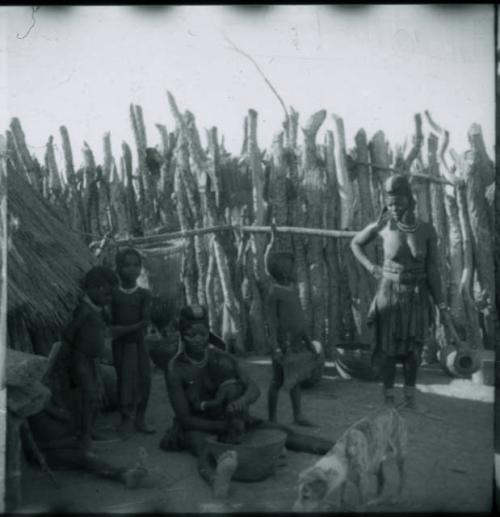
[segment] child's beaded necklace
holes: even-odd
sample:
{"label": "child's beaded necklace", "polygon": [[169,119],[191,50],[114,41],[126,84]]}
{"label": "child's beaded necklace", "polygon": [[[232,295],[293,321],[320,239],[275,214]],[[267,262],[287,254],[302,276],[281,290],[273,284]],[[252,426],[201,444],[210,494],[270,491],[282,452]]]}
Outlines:
{"label": "child's beaded necklace", "polygon": [[126,288],[121,285],[118,286],[118,288],[122,293],[127,294],[131,294],[135,292],[139,287],[137,284],[134,287],[130,288]]}

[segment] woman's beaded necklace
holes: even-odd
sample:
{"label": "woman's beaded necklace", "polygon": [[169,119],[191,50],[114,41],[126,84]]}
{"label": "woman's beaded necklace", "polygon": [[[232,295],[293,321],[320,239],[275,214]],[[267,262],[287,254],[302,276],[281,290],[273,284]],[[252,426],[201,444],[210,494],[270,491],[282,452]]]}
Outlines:
{"label": "woman's beaded necklace", "polygon": [[406,224],[400,221],[396,220],[395,221],[396,225],[398,229],[405,233],[413,233],[417,230],[418,226],[418,221],[416,221],[412,224]]}
{"label": "woman's beaded necklace", "polygon": [[197,361],[193,360],[184,350],[184,355],[185,357],[188,361],[190,363],[194,366],[198,368],[202,368],[207,364],[208,360],[208,347],[207,347],[204,352],[204,357],[199,361]]}

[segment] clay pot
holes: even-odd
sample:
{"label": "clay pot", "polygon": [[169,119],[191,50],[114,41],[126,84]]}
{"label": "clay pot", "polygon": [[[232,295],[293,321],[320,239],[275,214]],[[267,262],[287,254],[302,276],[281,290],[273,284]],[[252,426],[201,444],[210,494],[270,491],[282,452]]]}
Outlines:
{"label": "clay pot", "polygon": [[228,444],[219,442],[216,437],[212,436],[206,438],[207,447],[206,452],[215,467],[217,458],[223,453],[229,450],[236,450],[238,461],[238,466],[232,478],[236,481],[261,481],[267,478],[274,472],[277,460],[284,448],[287,436],[285,432],[278,430],[257,429],[247,432],[244,437],[242,444]]}
{"label": "clay pot", "polygon": [[481,365],[480,356],[476,350],[470,348],[468,349],[459,349],[449,344],[440,351],[440,366],[449,374],[456,377],[467,377],[478,371]]}

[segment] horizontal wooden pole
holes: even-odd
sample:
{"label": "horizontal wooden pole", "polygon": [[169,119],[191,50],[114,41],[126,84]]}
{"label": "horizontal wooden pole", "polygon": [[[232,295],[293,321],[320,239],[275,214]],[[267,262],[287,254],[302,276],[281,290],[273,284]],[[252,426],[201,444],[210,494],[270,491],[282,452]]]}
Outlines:
{"label": "horizontal wooden pole", "polygon": [[131,244],[152,244],[156,242],[160,243],[166,240],[172,240],[191,237],[199,235],[221,231],[227,231],[231,230],[235,227],[231,225],[223,225],[221,226],[215,226],[182,231],[179,231],[133,238],[116,240],[116,244],[122,245]]}
{"label": "horizontal wooden pole", "polygon": [[[159,245],[163,242],[177,239],[193,237],[199,235],[224,231],[240,231],[244,233],[271,233],[273,227],[269,226],[247,226],[225,225],[202,228],[161,234],[127,239],[121,239],[114,242],[119,245],[141,245],[146,246]],[[356,235],[357,231],[348,231],[321,229],[297,227],[283,227],[278,226],[274,229],[278,233],[282,233],[314,236],[332,238],[351,238]]]}
{"label": "horizontal wooden pole", "polygon": [[[312,228],[276,226],[275,231],[278,233],[283,233],[303,235],[308,235],[321,237],[338,238],[353,238],[358,233],[355,231],[333,230]],[[243,226],[239,227],[235,226],[236,230],[240,229],[242,232],[255,233],[271,233],[272,227],[268,226]]]}

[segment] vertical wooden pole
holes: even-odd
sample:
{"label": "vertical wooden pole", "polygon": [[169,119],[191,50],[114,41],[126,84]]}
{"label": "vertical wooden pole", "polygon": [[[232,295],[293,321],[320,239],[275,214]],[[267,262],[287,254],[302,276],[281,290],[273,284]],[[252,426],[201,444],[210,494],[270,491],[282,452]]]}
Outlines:
{"label": "vertical wooden pole", "polygon": [[82,150],[84,156],[85,172],[85,188],[84,193],[87,218],[87,223],[89,231],[93,239],[98,238],[101,234],[99,211],[99,195],[97,175],[96,165],[93,153],[88,144],[84,141],[84,146]]}
{"label": "vertical wooden pole", "polygon": [[[326,172],[318,159],[318,152],[316,146],[316,136],[319,129],[326,117],[326,110],[321,110],[311,116],[303,129],[304,139],[303,188],[307,205],[307,227],[321,228],[323,224],[323,212],[325,197]],[[326,274],[323,251],[323,241],[318,238],[311,238],[307,247],[307,261],[310,283],[310,290],[312,325],[312,338],[321,342],[325,343],[326,298],[324,281]]]}
{"label": "vertical wooden pole", "polygon": [[[287,185],[286,170],[284,160],[284,148],[283,144],[284,136],[282,131],[274,136],[272,147],[270,169],[268,195],[268,215],[275,221],[277,226],[283,226],[287,224],[288,215],[287,196]],[[289,235],[281,235],[277,234],[273,247],[273,251],[291,251],[291,239]]]}
{"label": "vertical wooden pole", "polygon": [[478,283],[481,290],[480,296],[483,303],[483,313],[485,325],[485,346],[489,349],[495,349],[495,326],[497,322],[495,302],[495,280],[493,242],[493,233],[491,228],[486,200],[486,189],[494,180],[494,170],[493,165],[486,153],[480,126],[472,123],[468,133],[470,150],[464,154],[462,176],[466,183],[467,206],[471,229],[473,258],[477,273]]}
{"label": "vertical wooden pole", "polygon": [[[327,357],[334,357],[336,354],[336,350],[342,340],[341,337],[344,333],[342,329],[341,288],[341,274],[339,260],[339,244],[337,239],[327,239],[325,251],[328,274],[328,300],[327,307],[328,313],[327,317],[328,321],[328,346],[324,347]],[[340,214],[339,205],[340,203],[336,183],[336,167],[334,155],[334,137],[333,132],[329,130],[326,134],[326,149],[327,195],[326,226],[329,228],[338,228],[338,223]]]}
{"label": "vertical wooden pole", "polygon": [[340,198],[340,230],[353,229],[353,202],[354,202],[352,185],[349,176],[346,160],[346,152],[344,124],[342,118],[334,114],[333,116],[335,127],[335,158],[337,177],[337,185]]}
{"label": "vertical wooden pole", "polygon": [[11,413],[7,411],[6,418],[7,422],[6,431],[6,451],[5,470],[6,474],[5,479],[5,510],[8,512],[13,512],[19,507],[22,502],[21,481],[21,448],[20,431],[21,419],[15,416]]}
{"label": "vertical wooden pole", "polygon": [[0,513],[4,513],[5,511],[6,460],[7,454],[6,446],[7,424],[7,409],[6,398],[7,392],[5,380],[5,371],[7,340],[7,255],[8,251],[7,214],[7,151],[5,137],[0,133]]}
{"label": "vertical wooden pole", "polygon": [[11,121],[10,126],[11,133],[13,138],[13,142],[19,158],[19,163],[30,182],[40,193],[42,189],[41,181],[42,181],[40,168],[35,165],[34,161],[29,152],[26,142],[24,133],[20,122],[18,118],[14,117]]}
{"label": "vertical wooden pole", "polygon": [[[182,115],[178,108],[174,97],[168,92],[168,99],[170,107],[176,121],[179,133],[177,144],[177,167],[182,176],[182,181],[185,187],[186,196],[193,219],[194,228],[199,228],[207,224],[208,218],[207,210],[203,210],[202,205],[205,201],[204,194],[206,186],[206,171],[199,172],[194,164],[199,164],[202,159],[198,154],[196,163],[191,148],[191,141],[188,126],[191,114]],[[198,304],[207,305],[206,286],[206,280],[208,261],[206,238],[202,236],[194,236],[194,248],[196,264],[197,292]],[[192,169],[190,158],[194,163]],[[199,138],[197,133],[195,138]],[[198,147],[195,152],[198,153]]]}
{"label": "vertical wooden pole", "polygon": [[[309,333],[312,333],[312,325],[313,319],[311,301],[309,270],[307,265],[306,244],[306,240],[303,236],[297,235],[293,235],[292,240],[298,290],[302,308],[304,312]],[[287,158],[290,180],[294,193],[294,197],[289,202],[290,217],[292,226],[296,226],[305,227],[307,222],[304,208],[306,201],[305,194],[302,183],[300,169],[303,169],[302,164],[298,163],[298,149],[289,149],[287,152]]]}

